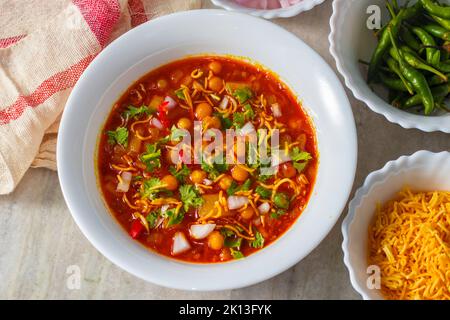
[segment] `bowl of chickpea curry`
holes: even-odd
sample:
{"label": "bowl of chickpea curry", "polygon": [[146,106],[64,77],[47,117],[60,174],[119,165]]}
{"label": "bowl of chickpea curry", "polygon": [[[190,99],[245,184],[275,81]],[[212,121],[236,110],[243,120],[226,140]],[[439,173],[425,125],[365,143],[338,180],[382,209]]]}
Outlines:
{"label": "bowl of chickpea curry", "polygon": [[[350,107],[340,81],[322,58],[295,36],[269,22],[245,15],[217,10],[201,10],[174,14],[148,22],[132,30],[113,42],[99,54],[85,71],[72,92],[65,109],[58,138],[58,171],[63,193],[71,213],[83,233],[98,250],[118,266],[142,279],[167,287],[194,290],[221,290],[247,286],[272,277],[297,263],[317,246],[332,228],[344,207],[352,186],[356,165],[356,132]],[[266,51],[267,36],[272,48]],[[250,26],[244,30],[236,27],[244,24]]]}
{"label": "bowl of chickpea curry", "polygon": [[[211,263],[243,258],[267,246],[281,236],[300,215],[307,203],[314,186],[319,154],[317,150],[315,133],[311,121],[293,94],[274,74],[254,65],[231,57],[205,56],[183,59],[163,66],[149,73],[132,85],[117,102],[105,125],[99,146],[98,172],[104,198],[115,217],[132,237],[158,253],[185,261]],[[269,174],[263,174],[261,169],[270,169],[271,162],[264,164],[259,157],[258,143],[267,138],[269,144],[276,133],[278,141],[276,147],[289,157]],[[206,146],[207,133],[214,133],[216,140],[223,142],[219,153],[210,162],[205,151],[195,164],[192,156],[182,157],[185,153],[193,153],[196,144]],[[233,131],[245,138],[256,133],[255,145],[248,141],[243,146],[255,148],[256,161],[251,161],[249,150],[238,149],[239,139],[224,143],[227,131]],[[185,132],[191,136],[189,143],[176,148]],[[204,138],[194,142],[194,121]],[[239,151],[244,161],[237,161]]]}

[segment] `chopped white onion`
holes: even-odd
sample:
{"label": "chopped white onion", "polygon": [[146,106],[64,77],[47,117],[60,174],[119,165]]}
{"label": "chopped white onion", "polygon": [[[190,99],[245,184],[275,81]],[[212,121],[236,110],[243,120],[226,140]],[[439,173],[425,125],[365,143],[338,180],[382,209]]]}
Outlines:
{"label": "chopped white onion", "polygon": [[273,103],[271,106],[274,117],[278,118],[282,116],[281,108],[280,107],[278,103]]}
{"label": "chopped white onion", "polygon": [[219,105],[219,108],[222,109],[226,109],[228,105],[229,101],[228,97],[226,96],[225,95]]}
{"label": "chopped white onion", "polygon": [[173,109],[177,104],[177,103],[172,97],[168,96],[167,95],[164,100],[164,102],[168,103],[166,105],[167,109]]}
{"label": "chopped white onion", "polygon": [[215,228],[216,224],[195,224],[190,226],[190,231],[191,237],[197,240],[200,240],[206,238]]}
{"label": "chopped white onion", "polygon": [[255,132],[255,128],[253,124],[251,122],[247,122],[240,130],[239,133],[241,136],[245,136],[251,133]]}
{"label": "chopped white onion", "polygon": [[162,214],[163,214],[169,209],[170,205],[166,205],[168,204],[161,206],[161,211],[160,209],[161,213]]}
{"label": "chopped white onion", "polygon": [[249,203],[249,201],[247,197],[239,196],[229,196],[227,200],[227,205],[229,210],[235,210],[240,208],[244,206]]}
{"label": "chopped white onion", "polygon": [[257,226],[261,225],[261,217],[258,217],[254,219],[253,222],[254,225]]}
{"label": "chopped white onion", "polygon": [[165,220],[163,217],[159,217],[155,224],[155,227],[153,228],[158,228]]}
{"label": "chopped white onion", "polygon": [[130,181],[131,183],[132,176],[131,172],[122,172],[121,177],[122,181],[121,181],[118,183],[116,191],[121,192],[128,192],[130,185]]}
{"label": "chopped white onion", "polygon": [[159,129],[163,129],[163,126],[161,122],[156,118],[152,118],[151,123],[153,126]]}
{"label": "chopped white onion", "polygon": [[176,232],[174,236],[173,237],[172,251],[172,255],[176,255],[184,252],[190,249],[191,247],[190,243],[182,232]]}
{"label": "chopped white onion", "polygon": [[258,210],[260,214],[266,214],[270,211],[270,207],[271,208],[269,203],[265,202],[266,203],[262,203],[258,208]]}
{"label": "chopped white onion", "polygon": [[203,180],[203,184],[207,186],[209,186],[213,184],[214,182],[211,180],[206,178]]}

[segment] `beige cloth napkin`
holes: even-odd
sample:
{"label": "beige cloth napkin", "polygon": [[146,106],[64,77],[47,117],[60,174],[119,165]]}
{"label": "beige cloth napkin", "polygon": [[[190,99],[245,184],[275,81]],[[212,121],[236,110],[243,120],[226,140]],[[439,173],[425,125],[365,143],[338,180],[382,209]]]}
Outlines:
{"label": "beige cloth napkin", "polygon": [[98,53],[113,40],[128,30],[155,17],[178,11],[200,8],[203,0],[52,0],[48,1],[32,0],[3,0],[0,4],[0,195],[12,192],[29,167],[45,167],[56,171],[56,141],[60,117],[71,90],[81,74]]}

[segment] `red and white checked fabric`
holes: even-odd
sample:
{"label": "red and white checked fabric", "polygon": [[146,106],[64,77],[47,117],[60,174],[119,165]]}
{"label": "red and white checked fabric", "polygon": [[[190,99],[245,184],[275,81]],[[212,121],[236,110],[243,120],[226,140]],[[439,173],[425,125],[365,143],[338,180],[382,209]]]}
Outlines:
{"label": "red and white checked fabric", "polygon": [[99,52],[113,40],[128,30],[155,17],[178,11],[200,8],[203,0],[51,0],[47,1],[33,0],[2,0],[0,4],[0,195],[12,192],[29,167],[44,167],[56,170],[55,150],[59,119],[71,90],[82,73]]}

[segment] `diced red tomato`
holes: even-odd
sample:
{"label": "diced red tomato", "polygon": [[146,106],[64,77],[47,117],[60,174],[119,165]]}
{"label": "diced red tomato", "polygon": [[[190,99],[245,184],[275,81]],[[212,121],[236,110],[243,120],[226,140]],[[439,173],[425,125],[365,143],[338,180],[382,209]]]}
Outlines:
{"label": "diced red tomato", "polygon": [[144,227],[140,221],[141,220],[134,220],[132,223],[131,227],[130,232],[129,232],[132,238],[134,239],[138,238],[143,231],[144,229]]}
{"label": "diced red tomato", "polygon": [[158,108],[157,115],[159,121],[160,121],[164,128],[168,128],[169,126],[169,120],[167,116],[167,111],[168,113],[167,107],[169,103],[168,101],[164,101]]}

